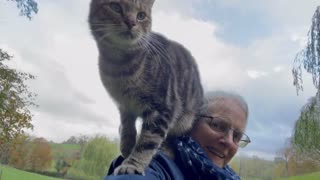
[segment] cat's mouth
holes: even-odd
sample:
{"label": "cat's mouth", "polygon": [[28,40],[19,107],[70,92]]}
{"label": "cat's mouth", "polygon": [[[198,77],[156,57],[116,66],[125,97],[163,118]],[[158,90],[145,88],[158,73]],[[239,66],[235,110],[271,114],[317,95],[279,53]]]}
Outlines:
{"label": "cat's mouth", "polygon": [[131,46],[136,44],[139,40],[139,34],[132,31],[123,31],[112,35],[111,38],[111,40],[114,44],[122,46]]}
{"label": "cat's mouth", "polygon": [[120,36],[125,39],[132,40],[136,39],[137,36],[131,31],[128,31],[120,33]]}

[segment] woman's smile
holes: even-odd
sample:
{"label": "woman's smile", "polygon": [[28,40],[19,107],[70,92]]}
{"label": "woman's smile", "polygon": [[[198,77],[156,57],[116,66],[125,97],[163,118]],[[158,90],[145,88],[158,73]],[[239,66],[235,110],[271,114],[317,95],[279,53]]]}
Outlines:
{"label": "woman's smile", "polygon": [[216,156],[218,156],[218,157],[223,159],[224,157],[225,159],[225,155],[217,150],[210,146],[205,147],[209,150],[208,151]]}

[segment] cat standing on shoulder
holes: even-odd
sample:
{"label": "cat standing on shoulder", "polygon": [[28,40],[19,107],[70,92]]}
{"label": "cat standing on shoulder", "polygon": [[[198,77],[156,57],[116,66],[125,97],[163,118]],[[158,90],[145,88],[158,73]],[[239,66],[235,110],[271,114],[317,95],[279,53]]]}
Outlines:
{"label": "cat standing on shoulder", "polygon": [[[115,174],[142,174],[159,148],[170,143],[170,139],[184,134],[189,131],[193,124],[194,117],[202,103],[203,97],[203,90],[201,84],[197,66],[194,59],[190,53],[180,44],[167,39],[163,36],[151,31],[151,26],[152,22],[151,13],[154,0],[92,0],[90,5],[89,22],[90,28],[97,45],[99,53],[99,69],[102,82],[106,89],[118,106],[120,113],[121,120],[120,133],[120,148],[122,155],[127,159],[115,170]],[[135,123],[137,117],[141,117],[143,121],[140,136],[136,140],[137,134]]]}

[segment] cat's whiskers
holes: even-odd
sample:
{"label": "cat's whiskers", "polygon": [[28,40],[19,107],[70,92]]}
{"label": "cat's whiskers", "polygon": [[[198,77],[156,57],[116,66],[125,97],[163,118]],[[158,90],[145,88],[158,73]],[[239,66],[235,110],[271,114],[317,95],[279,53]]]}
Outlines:
{"label": "cat's whiskers", "polygon": [[117,29],[108,27],[104,27],[102,28],[98,28],[92,31],[97,32],[116,32],[116,30]]}
{"label": "cat's whiskers", "polygon": [[149,53],[149,48],[145,43],[143,38],[142,38],[138,41],[137,46],[138,44],[138,49],[142,48],[140,49],[146,49]]}
{"label": "cat's whiskers", "polygon": [[107,32],[109,33],[105,33],[96,41],[101,42],[106,38],[111,37],[109,36],[113,34],[113,32]]}
{"label": "cat's whiskers", "polygon": [[146,50],[152,54],[153,53],[149,45],[148,46],[148,42],[146,38],[142,35],[139,42],[139,45],[144,46],[142,47],[147,49]]}
{"label": "cat's whiskers", "polygon": [[99,39],[96,41],[100,42],[104,40],[104,39],[109,37],[113,34],[114,34],[118,31],[117,28],[113,27],[106,26],[99,28],[98,28],[91,31],[97,32],[101,32],[102,34],[101,38],[100,36]]}
{"label": "cat's whiskers", "polygon": [[91,23],[91,25],[105,26],[121,26],[119,24],[107,23]]}
{"label": "cat's whiskers", "polygon": [[115,28],[120,28],[120,25],[116,24],[110,24],[100,23],[102,24],[96,23],[97,24],[92,24],[92,26],[96,27],[92,29],[99,29],[104,28],[108,30],[110,28],[117,29]]}
{"label": "cat's whiskers", "polygon": [[153,58],[154,58],[156,64],[157,63],[159,67],[161,64],[161,59],[162,55],[161,52],[160,52],[155,48],[154,47],[149,41],[147,41],[148,43],[149,49],[151,49],[150,51]]}
{"label": "cat's whiskers", "polygon": [[169,52],[165,49],[163,47],[164,45],[156,39],[154,38],[153,38],[152,34],[147,36],[147,40],[148,44],[157,54],[158,55],[164,59],[164,60],[168,60],[170,57]]}
{"label": "cat's whiskers", "polygon": [[158,40],[154,38],[154,34],[150,34],[152,35],[147,36],[151,39],[149,40],[155,44],[153,46],[158,49],[161,54],[164,55],[161,57],[166,58],[166,57],[170,59],[171,59],[170,54],[167,50],[168,49],[163,48],[166,46],[163,43]]}
{"label": "cat's whiskers", "polygon": [[152,48],[152,45],[145,36],[141,36],[143,37],[141,39],[148,52],[150,53],[151,57],[155,59],[156,60],[155,63],[157,63],[159,66],[161,63],[161,61],[158,55],[160,55],[158,51],[156,49]]}

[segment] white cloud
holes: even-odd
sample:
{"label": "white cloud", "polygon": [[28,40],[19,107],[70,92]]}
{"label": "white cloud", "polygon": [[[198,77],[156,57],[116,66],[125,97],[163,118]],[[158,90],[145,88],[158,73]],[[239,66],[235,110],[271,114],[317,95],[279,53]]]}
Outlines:
{"label": "white cloud", "polygon": [[283,66],[279,65],[277,67],[276,65],[273,69],[274,72],[278,73],[284,70],[285,68]]}
{"label": "white cloud", "polygon": [[4,62],[10,67],[16,69],[20,71],[31,72],[35,72],[36,70],[33,65],[28,62],[24,61],[22,56],[19,52],[19,51],[15,49],[10,47],[9,45],[5,44],[0,44],[0,49],[1,49],[8,53],[14,60]]}
{"label": "white cloud", "polygon": [[[31,134],[36,136],[45,138],[56,142],[60,142],[64,141],[71,136],[80,135],[87,135],[92,136],[98,134],[103,134],[113,138],[117,137],[118,131],[116,127],[103,123],[93,123],[89,122],[85,123],[76,123],[74,119],[76,117],[70,117],[68,118],[64,117],[60,117],[50,115],[43,113],[35,112],[35,116],[38,117],[32,121],[33,125],[35,126],[35,130],[33,131],[28,130],[27,132]],[[61,120],[58,120],[59,117]]]}
{"label": "white cloud", "polygon": [[250,78],[255,79],[257,79],[268,75],[268,73],[262,71],[252,70],[247,70],[247,74]]}
{"label": "white cloud", "polygon": [[299,32],[292,32],[291,35],[291,40],[294,42],[298,42],[301,48],[301,49],[306,46],[307,42],[307,34],[306,32],[308,31],[309,27],[306,27],[300,30],[302,31]]}
{"label": "white cloud", "polygon": [[[223,7],[239,9],[237,10],[242,11],[245,13],[249,11],[259,12],[270,19],[275,25],[285,27],[298,28],[307,24],[309,26],[313,14],[319,4],[319,0],[310,0],[306,1],[296,0],[280,0],[282,1],[274,0],[265,0],[261,1],[251,0],[233,0],[225,1],[211,0],[207,0],[213,4],[215,3]],[[278,29],[275,26],[274,29]]]}
{"label": "white cloud", "polygon": [[198,0],[156,0],[154,5],[153,8],[153,12],[157,13],[160,12],[166,13],[170,13],[174,12],[179,14],[183,16],[186,16],[190,17],[193,13],[194,9],[193,8],[193,2]]}
{"label": "white cloud", "polygon": [[154,29],[156,32],[160,32],[169,38],[182,44],[190,51],[197,61],[203,84],[206,89],[219,89],[229,87],[235,87],[244,85],[245,73],[242,68],[242,66],[237,60],[238,56],[240,56],[240,49],[224,43],[216,37],[216,33],[217,25],[210,22],[206,22],[196,19],[183,17],[176,13],[155,13],[154,18]]}

